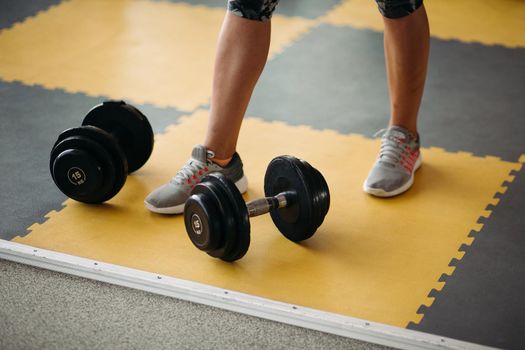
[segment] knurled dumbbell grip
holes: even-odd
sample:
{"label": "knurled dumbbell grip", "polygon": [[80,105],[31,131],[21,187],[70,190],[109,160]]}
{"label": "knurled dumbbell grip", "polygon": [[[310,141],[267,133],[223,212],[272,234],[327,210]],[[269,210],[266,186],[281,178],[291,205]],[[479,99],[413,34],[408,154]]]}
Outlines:
{"label": "knurled dumbbell grip", "polygon": [[249,216],[253,217],[265,214],[269,212],[270,210],[275,209],[286,207],[289,201],[286,197],[291,195],[286,192],[282,192],[284,193],[280,193],[273,197],[268,197],[256,199],[247,203],[246,204],[248,211]]}

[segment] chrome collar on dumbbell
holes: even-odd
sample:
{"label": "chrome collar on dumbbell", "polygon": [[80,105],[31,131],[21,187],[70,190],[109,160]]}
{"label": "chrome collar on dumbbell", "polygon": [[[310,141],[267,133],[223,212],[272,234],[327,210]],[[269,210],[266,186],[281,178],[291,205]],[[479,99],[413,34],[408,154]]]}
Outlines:
{"label": "chrome collar on dumbbell", "polygon": [[289,202],[290,204],[292,196],[296,195],[292,192],[284,192],[272,197],[266,197],[254,200],[247,203],[246,204],[248,211],[249,216],[253,217],[261,215],[266,214],[272,210],[286,207]]}
{"label": "chrome collar on dumbbell", "polygon": [[328,186],[321,173],[304,161],[290,156],[280,156],[271,161],[266,171],[264,189],[266,197],[245,203],[240,193],[234,184],[223,175],[219,173],[210,174],[195,186],[186,202],[184,214],[186,230],[191,241],[199,249],[214,257],[227,261],[234,261],[243,257],[249,248],[250,240],[250,226],[249,217],[261,215],[269,212],[275,225],[284,236],[293,242],[299,242],[311,237],[322,223],[329,209],[330,197]]}

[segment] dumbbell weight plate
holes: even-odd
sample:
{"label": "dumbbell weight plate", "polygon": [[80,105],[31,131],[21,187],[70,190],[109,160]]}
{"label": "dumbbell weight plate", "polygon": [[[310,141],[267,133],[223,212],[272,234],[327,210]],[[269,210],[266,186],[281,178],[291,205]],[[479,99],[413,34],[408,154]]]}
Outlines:
{"label": "dumbbell weight plate", "polygon": [[281,156],[273,159],[268,166],[265,177],[265,196],[270,197],[274,196],[282,192],[290,192],[295,195],[289,197],[291,202],[287,207],[271,210],[270,214],[275,225],[284,236],[293,241],[298,242],[310,238],[318,228],[320,220],[320,214],[315,204],[315,186],[314,182],[318,180],[313,178],[315,175],[297,158],[290,156]]}
{"label": "dumbbell weight plate", "polygon": [[248,251],[250,244],[250,224],[248,212],[245,202],[241,194],[233,182],[228,179],[223,175],[219,173],[213,173],[206,177],[216,184],[226,195],[229,199],[229,203],[231,206],[233,222],[236,225],[234,231],[235,235],[230,243],[232,246],[230,249],[226,250],[224,255],[220,258],[225,261],[231,262],[242,258]]}
{"label": "dumbbell weight plate", "polygon": [[82,125],[91,125],[102,129],[114,134],[118,139],[121,147],[126,155],[128,166],[128,172],[130,173],[142,167],[149,158],[152,152],[154,138],[152,128],[148,120],[139,110],[123,101],[107,101],[94,107],[90,110],[84,119]]}
{"label": "dumbbell weight plate", "polygon": [[313,209],[315,220],[315,226],[318,227],[323,223],[325,217],[328,212],[330,204],[330,195],[328,186],[326,181],[320,172],[304,160],[300,160],[301,164],[304,168],[304,172],[307,174],[306,179],[310,184],[310,192],[312,195]]}
{"label": "dumbbell weight plate", "polygon": [[50,161],[50,169],[53,180],[62,192],[71,198],[86,203],[100,203],[110,199],[121,189],[126,180],[127,168],[124,155],[120,150],[113,138],[102,130],[89,126],[67,129],[61,133],[51,152]]}
{"label": "dumbbell weight plate", "polygon": [[[234,261],[244,256],[248,249],[250,240],[249,233],[249,224],[247,210],[241,195],[233,183],[220,174],[211,174],[206,177],[193,189],[189,198],[186,202],[184,211],[186,230],[190,238],[196,247],[207,252],[211,256],[227,261]],[[204,240],[205,244],[198,242]]]}
{"label": "dumbbell weight plate", "polygon": [[184,217],[186,230],[190,239],[195,246],[202,251],[209,252],[217,249],[223,240],[224,226],[221,210],[221,205],[214,190],[208,186],[198,184],[192,191],[191,195],[185,203]]}
{"label": "dumbbell weight plate", "polygon": [[235,217],[232,204],[231,204],[230,199],[219,180],[215,177],[209,176],[203,179],[200,186],[205,186],[215,193],[219,202],[222,225],[221,240],[216,249],[208,252],[209,255],[213,257],[222,259],[233,251],[236,245],[237,237]]}

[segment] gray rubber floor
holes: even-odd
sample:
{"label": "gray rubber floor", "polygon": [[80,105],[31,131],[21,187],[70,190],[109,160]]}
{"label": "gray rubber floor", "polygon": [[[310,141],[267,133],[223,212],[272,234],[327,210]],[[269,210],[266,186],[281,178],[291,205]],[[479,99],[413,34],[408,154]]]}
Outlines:
{"label": "gray rubber floor", "polygon": [[38,12],[46,9],[53,5],[60,3],[60,0],[40,0],[36,1],[24,0],[0,0],[0,30],[9,27],[18,22],[23,20],[29,16],[35,16]]}
{"label": "gray rubber floor", "polygon": [[382,350],[390,348],[274,322],[130,289],[0,260],[0,350],[21,349],[183,349],[373,349]]}

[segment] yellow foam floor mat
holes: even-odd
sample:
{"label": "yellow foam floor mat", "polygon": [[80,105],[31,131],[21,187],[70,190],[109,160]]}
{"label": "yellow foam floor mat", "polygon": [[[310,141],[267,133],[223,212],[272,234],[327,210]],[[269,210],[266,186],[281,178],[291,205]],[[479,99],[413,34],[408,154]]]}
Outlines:
{"label": "yellow foam floor mat", "polygon": [[169,180],[187,159],[196,140],[203,139],[208,112],[200,109],[156,137],[154,153],[147,164],[128,180],[121,192],[107,204],[92,206],[67,200],[62,211],[49,213],[47,222],[30,226],[31,233],[14,241],[42,248],[207,284],[271,299],[403,327],[412,321],[417,323],[421,318],[417,311],[421,304],[430,305],[433,299],[427,296],[432,289],[440,290],[444,284],[438,281],[442,273],[451,274],[454,268],[447,266],[452,259],[461,259],[460,245],[471,243],[470,230],[480,230],[479,217],[490,215],[485,209],[488,204],[496,204],[495,193],[504,190],[501,183],[511,179],[508,172],[521,166],[517,163],[505,162],[493,157],[475,157],[467,153],[451,153],[435,148],[422,150],[424,164],[417,174],[415,186],[403,196],[390,199],[377,199],[363,193],[361,187],[379,148],[379,141],[356,135],[343,135],[330,131],[320,131],[305,127],[293,127],[280,122],[268,123],[256,118],[245,119],[238,149],[245,162],[245,170],[250,182],[246,201],[263,195],[263,179],[266,166],[273,157],[282,154],[292,154],[307,160],[322,172],[331,188],[332,202],[327,218],[314,237],[300,245],[286,240],[275,228],[269,216],[252,218],[252,244],[245,258],[235,263],[226,263],[212,258],[194,248],[186,234],[182,216],[163,216],[150,213],[144,208],[143,200],[150,191]]}
{"label": "yellow foam floor mat", "polygon": [[[218,35],[226,9],[158,1],[123,0],[117,1],[95,0],[86,1],[72,0],[63,3],[0,32],[0,77],[7,81],[18,80],[30,85],[37,84],[49,89],[60,88],[68,92],[82,92],[88,95],[132,100],[137,104],[151,103],[157,106],[171,106],[186,111],[191,111],[203,104],[207,104],[211,93],[211,79]],[[274,16],[272,21],[273,31],[269,59],[276,55],[314,25],[314,21],[297,17]]]}
{"label": "yellow foam floor mat", "polygon": [[[68,92],[81,92],[89,95],[132,100],[137,104],[150,103],[160,107],[169,106],[188,112],[208,103],[211,92],[211,81],[217,36],[226,9],[161,1],[131,0],[108,1],[100,0],[85,1],[71,0],[55,6],[0,32],[0,77],[6,81],[20,81],[27,85],[37,84],[49,89],[61,88]],[[432,35],[437,38],[505,45],[511,47],[525,47],[525,2],[516,0],[481,1],[470,0],[426,0]],[[321,23],[379,30],[383,30],[383,22],[374,2],[369,0],[346,0],[322,17],[314,20],[304,18],[275,15],[272,21],[272,41],[269,60],[297,41],[303,35]]]}

